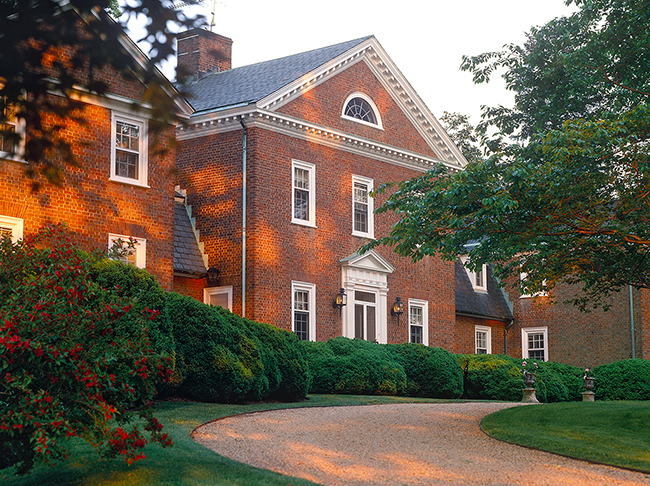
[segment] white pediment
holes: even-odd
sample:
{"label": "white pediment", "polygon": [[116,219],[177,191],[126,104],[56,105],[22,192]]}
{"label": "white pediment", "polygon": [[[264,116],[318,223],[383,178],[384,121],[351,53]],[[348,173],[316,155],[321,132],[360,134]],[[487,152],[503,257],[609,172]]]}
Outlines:
{"label": "white pediment", "polygon": [[374,272],[388,274],[393,272],[395,268],[376,252],[372,249],[366,253],[361,255],[356,253],[340,261],[342,266]]}
{"label": "white pediment", "polygon": [[402,110],[434,152],[439,161],[453,168],[463,168],[467,163],[466,159],[416,92],[374,36],[370,38],[315,70],[290,83],[282,89],[271,94],[257,103],[258,108],[274,112],[280,107],[326,81],[341,71],[358,62],[365,62]]}

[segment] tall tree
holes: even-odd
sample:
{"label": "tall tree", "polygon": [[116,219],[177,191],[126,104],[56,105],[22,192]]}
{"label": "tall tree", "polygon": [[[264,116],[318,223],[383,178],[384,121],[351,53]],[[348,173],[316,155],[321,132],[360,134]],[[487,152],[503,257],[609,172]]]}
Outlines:
{"label": "tall tree", "polygon": [[479,143],[481,137],[477,133],[475,127],[470,123],[468,115],[455,112],[450,113],[445,111],[440,119],[446,132],[458,147],[469,162],[477,162],[483,160],[483,158]]}
{"label": "tall tree", "polygon": [[[167,0],[141,0],[125,2],[121,7],[121,15],[116,20],[108,12],[116,13],[116,0],[0,0],[0,146],[0,150],[13,151],[21,139],[14,127],[23,125],[28,135],[22,158],[28,163],[27,172],[35,180],[40,176],[51,182],[60,182],[61,168],[66,164],[78,165],[73,153],[72,142],[59,136],[63,127],[61,123],[47,123],[54,117],[59,120],[70,118],[83,123],[84,115],[76,96],[80,88],[104,96],[108,87],[106,76],[107,70],[126,79],[135,80],[144,86],[141,102],[151,107],[153,120],[150,129],[161,129],[177,121],[174,104],[179,94],[164,82],[156,66],[174,54],[173,31],[206,25],[201,17],[189,17]],[[147,18],[144,38],[151,46],[149,57],[129,54],[123,47],[127,22],[133,17]]]}
{"label": "tall tree", "polygon": [[[473,239],[482,242],[469,251],[471,266],[493,263],[498,277],[516,279],[525,294],[552,288],[560,283],[581,284],[585,292],[573,301],[582,307],[602,302],[602,297],[629,285],[639,288],[650,288],[650,112],[650,0],[568,0],[581,8],[577,13],[532,30],[524,46],[508,46],[507,51],[466,58],[462,66],[473,71],[477,82],[486,81],[496,68],[505,68],[504,77],[516,95],[514,108],[489,108],[484,111],[483,130],[492,125],[499,129],[497,149],[485,162],[470,163],[463,172],[451,173],[441,167],[421,177],[400,183],[377,212],[395,212],[400,218],[388,236],[366,245],[365,249],[381,244],[393,245],[398,253],[419,259],[426,255],[438,255],[451,261],[467,251],[466,244]],[[520,142],[508,145],[503,142],[513,134]],[[392,190],[393,184],[378,188],[378,193]],[[521,272],[527,275],[523,281],[518,278]]]}

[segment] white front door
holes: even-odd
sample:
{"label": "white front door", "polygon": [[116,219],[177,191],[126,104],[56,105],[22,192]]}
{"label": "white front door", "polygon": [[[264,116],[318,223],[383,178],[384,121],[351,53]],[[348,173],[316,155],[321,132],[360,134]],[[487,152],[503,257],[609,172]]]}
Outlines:
{"label": "white front door", "polygon": [[377,341],[377,308],[376,304],[377,298],[375,293],[356,290],[354,292],[354,318],[355,328],[354,337],[360,339],[371,341]]}

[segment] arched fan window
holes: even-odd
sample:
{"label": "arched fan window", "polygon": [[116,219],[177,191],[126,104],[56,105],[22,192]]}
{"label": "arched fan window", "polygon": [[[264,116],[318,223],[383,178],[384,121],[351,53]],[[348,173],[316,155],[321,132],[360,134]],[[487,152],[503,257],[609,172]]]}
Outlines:
{"label": "arched fan window", "polygon": [[381,121],[376,107],[370,98],[360,93],[352,93],[345,102],[342,117],[381,128]]}

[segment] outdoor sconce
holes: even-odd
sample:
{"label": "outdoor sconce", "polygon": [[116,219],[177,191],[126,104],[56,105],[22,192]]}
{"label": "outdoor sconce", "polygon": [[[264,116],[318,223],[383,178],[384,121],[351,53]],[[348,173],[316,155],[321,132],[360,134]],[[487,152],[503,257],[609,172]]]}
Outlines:
{"label": "outdoor sconce", "polygon": [[342,307],[346,305],[347,305],[347,296],[345,293],[344,288],[340,288],[340,291],[336,294],[335,299],[333,303],[333,308],[338,308],[340,313],[341,316],[342,314]]}
{"label": "outdoor sconce", "polygon": [[210,267],[207,271],[207,283],[211,285],[216,285],[217,283],[220,272],[216,267]]}
{"label": "outdoor sconce", "polygon": [[404,305],[399,296],[398,298],[397,296],[396,300],[393,305],[391,311],[391,315],[393,316],[397,316],[398,324],[399,327],[399,320],[404,311]]}

